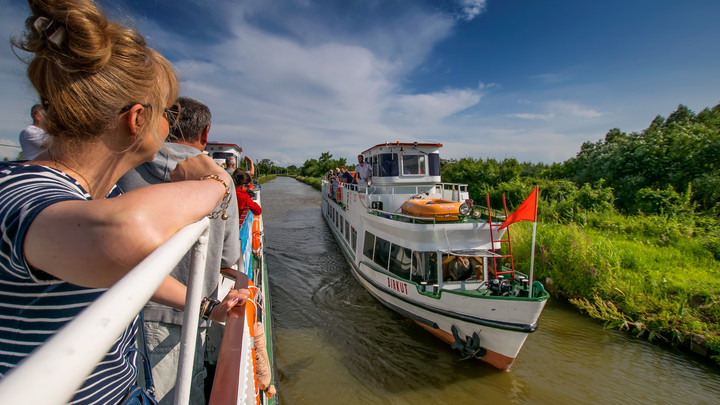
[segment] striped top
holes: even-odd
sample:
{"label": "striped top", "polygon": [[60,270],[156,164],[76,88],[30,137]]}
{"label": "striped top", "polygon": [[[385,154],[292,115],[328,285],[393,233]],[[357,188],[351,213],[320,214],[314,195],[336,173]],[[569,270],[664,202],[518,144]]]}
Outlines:
{"label": "striped top", "polygon": [[[104,292],[103,288],[94,289],[77,286],[60,280],[38,270],[32,271],[24,256],[24,238],[32,222],[43,209],[55,203],[71,200],[91,200],[90,196],[76,180],[57,170],[45,166],[10,163],[0,163],[0,228],[2,232],[0,243],[0,379],[9,372],[13,367],[76,316]],[[129,387],[136,380],[135,352],[128,353],[128,348],[134,346],[138,323],[137,317],[116,341],[109,352],[76,393],[71,404],[116,404],[123,398]],[[107,197],[115,197],[122,192],[115,186]]]}

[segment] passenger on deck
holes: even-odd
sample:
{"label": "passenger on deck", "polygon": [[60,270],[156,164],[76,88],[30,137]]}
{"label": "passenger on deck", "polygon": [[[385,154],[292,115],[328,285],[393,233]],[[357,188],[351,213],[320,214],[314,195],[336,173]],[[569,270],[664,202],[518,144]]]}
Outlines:
{"label": "passenger on deck", "polygon": [[230,156],[225,159],[225,170],[232,176],[233,173],[237,167],[236,161],[235,157],[231,156]]}
{"label": "passenger on deck", "polygon": [[254,178],[255,173],[255,169],[254,164],[251,158],[247,155],[243,157],[248,166],[248,170],[239,169],[246,172],[250,175],[251,179]]}
{"label": "passenger on deck", "polygon": [[360,154],[358,157],[358,164],[355,168],[355,178],[359,184],[367,184],[368,180],[372,177],[372,170],[371,165],[364,162],[364,156]]}
{"label": "passenger on deck", "polygon": [[[206,105],[190,97],[181,97],[176,100],[181,109],[177,125],[170,129],[170,134],[162,148],[157,152],[154,160],[144,163],[126,174],[117,182],[124,191],[139,189],[149,185],[169,182],[171,172],[178,162],[190,157],[201,155],[207,143],[212,114]],[[147,340],[156,388],[156,398],[162,403],[172,403],[179,358],[181,334],[184,312],[184,290],[177,294],[182,301],[170,306],[149,302],[144,310]],[[207,259],[204,273],[203,296],[217,302],[218,279],[221,269],[229,269],[240,257],[240,246],[238,231],[239,216],[235,196],[231,190],[226,210],[227,220],[217,216],[211,216],[210,223]],[[207,331],[210,326],[210,320],[204,318],[199,325],[190,401],[193,404],[204,404],[204,379],[207,374],[204,366]],[[190,257],[188,253],[171,273],[172,277],[187,286],[190,269]],[[211,320],[222,322],[226,316],[219,307],[209,313]],[[222,206],[218,205],[214,211],[219,212]]]}
{"label": "passenger on deck", "polygon": [[449,258],[444,260],[443,267],[445,268],[444,272],[448,281],[455,281],[464,280],[468,278],[471,274],[472,270],[469,258],[461,256],[450,256]]}
{"label": "passenger on deck", "polygon": [[33,160],[45,150],[48,149],[50,138],[43,129],[42,125],[42,121],[45,111],[41,104],[34,104],[31,109],[31,116],[33,123],[25,128],[19,135],[19,139],[22,150],[23,160]]}
{"label": "passenger on deck", "polygon": [[352,184],[354,179],[352,175],[347,171],[345,167],[341,167],[340,170],[340,177],[341,181],[348,184]]}
{"label": "passenger on deck", "polygon": [[261,215],[262,211],[261,207],[254,201],[253,201],[248,192],[251,180],[250,175],[246,172],[237,169],[233,176],[233,180],[236,186],[235,185],[238,209],[240,213],[247,206],[254,215]]}
{"label": "passenger on deck", "polygon": [[[207,216],[227,194],[231,178],[205,154],[186,160],[169,173],[170,183],[142,188],[125,194],[114,184],[126,172],[144,162],[152,160],[176,120],[178,80],[170,62],[148,46],[138,31],[110,21],[91,0],[31,0],[24,35],[13,40],[14,46],[29,54],[28,77],[46,110],[42,125],[53,138],[48,150],[26,164],[0,162],[0,226],[3,230],[0,260],[0,379],[101,295],[107,289],[184,226]],[[135,318],[73,396],[73,403],[117,404],[125,397],[137,374],[135,344],[138,322]],[[165,302],[176,297],[158,291],[153,298]],[[229,305],[223,304],[217,312],[228,311]],[[172,278],[162,285],[177,286]],[[247,297],[235,292],[238,301]],[[37,381],[37,390],[46,382]]]}

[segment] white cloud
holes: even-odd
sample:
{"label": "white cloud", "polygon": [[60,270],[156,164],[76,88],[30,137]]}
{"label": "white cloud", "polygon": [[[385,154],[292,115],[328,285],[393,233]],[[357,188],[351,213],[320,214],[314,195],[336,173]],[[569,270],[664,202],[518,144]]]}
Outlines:
{"label": "white cloud", "polygon": [[473,19],[479,15],[485,10],[487,1],[485,0],[459,0],[461,11],[460,17],[465,20],[469,21]]}

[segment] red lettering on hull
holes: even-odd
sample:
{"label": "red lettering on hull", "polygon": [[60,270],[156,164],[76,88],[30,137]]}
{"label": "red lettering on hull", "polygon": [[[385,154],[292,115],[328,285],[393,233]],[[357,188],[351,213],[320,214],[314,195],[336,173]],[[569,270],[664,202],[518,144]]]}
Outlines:
{"label": "red lettering on hull", "polygon": [[400,282],[396,280],[389,277],[388,278],[388,287],[393,290],[402,294],[407,295],[407,284],[403,282]]}

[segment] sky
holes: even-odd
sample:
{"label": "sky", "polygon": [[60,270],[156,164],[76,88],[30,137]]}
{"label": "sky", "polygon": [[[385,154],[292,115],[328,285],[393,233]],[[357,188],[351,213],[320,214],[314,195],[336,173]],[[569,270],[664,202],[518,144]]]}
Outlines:
{"label": "sky", "polygon": [[[681,103],[696,112],[720,103],[720,2],[713,0],[542,0],[125,0],[100,0],[110,18],[135,24],[150,44],[174,64],[181,82],[181,94],[205,102],[214,114],[209,140],[239,144],[253,160],[270,159],[277,166],[297,165],[328,152],[351,163],[360,151],[384,142],[442,142],[442,158],[515,159],[525,162],[562,162],[575,156],[584,142],[597,142],[613,127],[629,133],[645,130],[656,115],[669,116]],[[25,75],[25,66],[11,50],[8,38],[21,34],[29,9],[25,1],[1,0],[0,37],[5,38],[0,49],[0,158],[18,156],[18,133],[31,122],[28,110],[38,99]]]}

